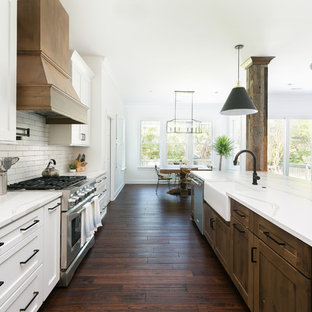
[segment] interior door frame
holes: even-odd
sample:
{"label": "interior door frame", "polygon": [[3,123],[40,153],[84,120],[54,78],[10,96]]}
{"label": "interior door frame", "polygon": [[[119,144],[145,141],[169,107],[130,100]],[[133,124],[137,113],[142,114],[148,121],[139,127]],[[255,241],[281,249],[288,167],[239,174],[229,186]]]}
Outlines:
{"label": "interior door frame", "polygon": [[115,165],[113,161],[114,157],[113,152],[114,147],[115,149],[114,139],[113,134],[114,136],[113,129],[113,123],[114,117],[109,113],[107,113],[106,116],[106,120],[109,120],[110,126],[109,124],[110,138],[110,142],[106,142],[109,144],[110,148],[110,164],[108,164],[110,167],[110,196],[109,200],[112,201],[114,200],[114,195],[113,197],[114,191],[114,177],[115,169],[114,171]]}

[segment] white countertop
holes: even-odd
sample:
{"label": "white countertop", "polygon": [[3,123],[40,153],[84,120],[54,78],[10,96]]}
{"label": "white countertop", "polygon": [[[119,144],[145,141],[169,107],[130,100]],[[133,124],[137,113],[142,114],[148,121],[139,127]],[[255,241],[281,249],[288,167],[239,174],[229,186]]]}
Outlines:
{"label": "white countertop", "polygon": [[4,195],[0,196],[0,228],[1,228],[14,221],[33,211],[50,202],[56,199],[62,195],[62,193],[57,191],[12,191]]}
{"label": "white countertop", "polygon": [[[312,182],[267,173],[259,172],[260,179],[257,186],[252,185],[252,172],[225,171],[223,172],[214,171],[210,172],[198,172],[194,171],[191,173],[214,187],[223,187],[222,192],[225,192],[227,196],[234,199],[264,218],[308,244],[312,247]],[[235,183],[234,188],[232,183],[216,183],[212,183],[215,181],[230,181]]]}

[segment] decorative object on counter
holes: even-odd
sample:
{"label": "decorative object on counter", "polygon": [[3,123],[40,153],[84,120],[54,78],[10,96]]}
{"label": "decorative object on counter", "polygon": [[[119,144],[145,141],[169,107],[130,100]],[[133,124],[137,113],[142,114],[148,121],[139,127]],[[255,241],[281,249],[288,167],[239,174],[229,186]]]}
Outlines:
{"label": "decorative object on counter", "polygon": [[247,93],[246,89],[240,85],[240,78],[239,74],[240,64],[240,51],[244,46],[240,44],[235,46],[238,52],[238,79],[237,86],[233,88],[220,112],[221,114],[226,115],[248,115],[257,113],[258,111],[256,107],[252,101]]}
{"label": "decorative object on counter", "polygon": [[[52,177],[59,176],[59,171],[54,167],[56,164],[56,161],[54,159],[50,159],[50,160],[47,166],[42,172],[42,176],[45,177]],[[54,166],[51,167],[49,167],[53,164]]]}
{"label": "decorative object on counter", "polygon": [[221,171],[222,167],[222,160],[223,156],[226,158],[230,156],[232,151],[233,151],[233,143],[231,139],[225,136],[220,136],[218,137],[217,137],[213,145],[213,148],[217,153],[220,157],[219,162],[219,171]]}
{"label": "decorative object on counter", "polygon": [[260,178],[257,174],[256,169],[256,157],[254,153],[252,151],[248,150],[240,150],[236,155],[233,162],[234,165],[237,165],[238,157],[243,153],[248,153],[252,155],[253,159],[253,180],[252,184],[255,185],[259,184],[256,182],[261,179]]}
{"label": "decorative object on counter", "polygon": [[[201,121],[193,119],[193,97],[194,91],[175,91],[175,114],[174,119],[167,121],[167,133],[202,133]],[[177,105],[181,106],[181,111],[186,111],[190,114],[188,119],[182,118],[177,118]]]}
{"label": "decorative object on counter", "polygon": [[79,154],[77,158],[72,162],[72,164],[76,165],[76,171],[79,172],[84,172],[86,171],[86,167],[87,163],[85,160],[86,160],[85,154]]}
{"label": "decorative object on counter", "polygon": [[69,166],[69,172],[73,173],[77,173],[76,172],[77,165],[74,163],[70,163]]}
{"label": "decorative object on counter", "polygon": [[16,127],[16,140],[22,140],[22,137],[30,137],[30,128],[26,128]]}
{"label": "decorative object on counter", "polygon": [[0,158],[0,196],[3,195],[5,195],[7,192],[7,172],[11,167],[13,165],[17,162],[18,162],[19,158],[17,157],[3,157],[5,158]]}

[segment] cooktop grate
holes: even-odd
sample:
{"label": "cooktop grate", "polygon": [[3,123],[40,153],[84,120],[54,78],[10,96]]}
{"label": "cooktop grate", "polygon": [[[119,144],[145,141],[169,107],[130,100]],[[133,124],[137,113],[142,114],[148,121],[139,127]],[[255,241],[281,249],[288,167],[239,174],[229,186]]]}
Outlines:
{"label": "cooktop grate", "polygon": [[11,190],[61,190],[73,185],[81,181],[86,179],[86,176],[60,176],[56,177],[47,177],[43,178],[43,177],[26,180],[21,182],[8,185],[8,189]]}

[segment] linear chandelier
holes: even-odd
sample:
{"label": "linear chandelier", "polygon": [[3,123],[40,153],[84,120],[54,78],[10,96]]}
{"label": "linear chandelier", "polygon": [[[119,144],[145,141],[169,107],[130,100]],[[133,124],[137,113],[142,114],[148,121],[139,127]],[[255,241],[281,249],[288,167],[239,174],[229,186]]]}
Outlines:
{"label": "linear chandelier", "polygon": [[[193,119],[193,99],[194,91],[175,91],[175,112],[174,119],[169,120],[166,125],[167,133],[190,133],[188,134],[197,133],[202,133],[201,121]],[[178,114],[182,112],[183,107],[188,109],[187,115],[191,118],[177,118]]]}

